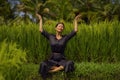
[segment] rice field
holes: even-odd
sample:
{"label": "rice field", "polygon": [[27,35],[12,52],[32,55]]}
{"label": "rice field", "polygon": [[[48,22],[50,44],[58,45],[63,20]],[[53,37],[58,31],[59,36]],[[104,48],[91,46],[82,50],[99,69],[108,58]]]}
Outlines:
{"label": "rice field", "polygon": [[[119,65],[120,67],[120,22],[116,21],[110,22],[105,21],[105,22],[96,23],[92,23],[88,25],[83,23],[79,24],[78,26],[78,30],[77,35],[70,40],[67,45],[65,52],[66,58],[74,61],[76,65],[76,71],[69,75],[74,76],[69,80],[115,80],[119,78],[120,70]],[[39,24],[32,23],[26,24],[22,23],[18,23],[11,26],[5,25],[0,26],[0,76],[0,80],[34,80],[34,78],[38,80],[41,80],[39,75],[37,71],[39,66],[39,63],[48,57],[50,52],[50,48],[49,43],[40,33],[38,29]],[[49,21],[49,22],[44,23],[43,28],[50,33],[55,33],[54,29],[57,22],[53,21]],[[63,34],[67,34],[71,32],[73,29],[73,25],[74,24],[65,22],[65,29],[63,33]],[[55,76],[53,76],[53,80],[58,80],[56,76],[60,77],[61,75],[61,80],[63,80],[64,72],[59,72],[61,73],[55,73]]]}
{"label": "rice field", "polygon": [[[67,47],[65,51],[66,56],[70,59],[74,60],[75,61],[83,61],[102,62],[119,62],[120,60],[120,23],[116,21],[112,22],[108,22],[94,23],[89,25],[83,24],[79,24],[78,28],[78,32],[76,36],[69,41]],[[5,26],[5,25],[0,27],[0,40],[1,42],[6,39],[7,42],[12,42],[10,41],[17,43],[20,47],[21,45],[22,49],[27,50],[28,61],[31,62],[39,63],[42,60],[46,58],[46,55],[50,53],[50,49],[49,42],[42,36],[38,30],[38,24],[30,23],[28,24],[16,24],[12,26]],[[56,22],[48,22],[43,25],[44,29],[50,33],[55,33],[54,28]],[[63,34],[67,34],[73,30],[73,24],[71,23],[65,23],[65,29],[63,33]]]}

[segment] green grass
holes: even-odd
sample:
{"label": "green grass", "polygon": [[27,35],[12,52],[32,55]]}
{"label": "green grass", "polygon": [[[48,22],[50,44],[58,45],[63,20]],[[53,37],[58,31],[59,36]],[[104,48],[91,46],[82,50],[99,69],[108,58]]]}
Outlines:
{"label": "green grass", "polygon": [[[79,24],[78,28],[78,32],[76,36],[69,41],[67,47],[65,51],[65,53],[68,59],[71,59],[78,62],[84,61],[101,62],[119,62],[120,60],[120,24],[118,21],[115,21],[111,22],[107,22],[93,23],[89,25],[83,24]],[[27,58],[29,62],[38,63],[46,58],[47,58],[47,56],[50,52],[50,47],[48,41],[42,36],[38,30],[38,25],[34,24],[35,23],[23,24],[23,23],[19,25],[15,24],[12,26],[7,26],[5,25],[0,27],[0,41],[2,41],[7,38],[7,42],[11,42],[11,41],[15,42],[22,47],[22,49],[28,50],[27,51]],[[54,27],[56,24],[56,22],[54,22],[50,21],[52,22],[47,22],[43,25],[44,29],[50,33],[55,33],[54,28]],[[65,25],[65,29],[63,33],[63,34],[67,34],[71,32],[73,29],[73,24],[71,23],[67,23],[66,21]]]}
{"label": "green grass", "polygon": [[[113,64],[105,63],[97,63],[87,62],[83,62],[81,63],[77,63],[75,64],[76,68],[76,70],[72,73],[66,74],[63,72],[52,73],[52,77],[49,77],[48,80],[64,80],[65,78],[65,77],[69,79],[70,80],[118,80],[120,79],[119,75],[120,77],[120,63]],[[22,65],[21,68],[20,68],[16,70],[13,69],[14,73],[14,74],[10,74],[13,72],[9,72],[8,71],[9,79],[8,78],[4,80],[42,80],[40,75],[38,74],[39,64],[24,64],[26,65]],[[11,76],[13,75],[15,74],[17,74],[11,79],[10,75]]]}

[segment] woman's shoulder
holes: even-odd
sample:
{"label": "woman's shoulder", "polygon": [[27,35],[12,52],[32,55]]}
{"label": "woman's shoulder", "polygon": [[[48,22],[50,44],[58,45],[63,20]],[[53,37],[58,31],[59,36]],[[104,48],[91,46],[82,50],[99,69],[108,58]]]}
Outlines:
{"label": "woman's shoulder", "polygon": [[55,37],[55,34],[52,33],[48,34],[52,37]]}

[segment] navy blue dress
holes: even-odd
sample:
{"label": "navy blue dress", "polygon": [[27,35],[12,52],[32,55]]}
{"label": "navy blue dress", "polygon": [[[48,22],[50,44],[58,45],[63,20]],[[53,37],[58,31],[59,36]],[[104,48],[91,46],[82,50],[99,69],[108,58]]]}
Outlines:
{"label": "navy blue dress", "polygon": [[61,39],[58,40],[56,37],[56,35],[52,34],[50,34],[44,30],[41,32],[42,35],[46,37],[49,41],[52,53],[51,51],[51,55],[49,59],[45,61],[43,61],[40,65],[39,73],[40,73],[42,77],[46,77],[46,76],[48,72],[51,68],[53,66],[64,66],[64,71],[66,72],[70,72],[74,70],[74,63],[71,61],[66,60],[65,58],[64,51],[67,43],[76,33],[77,32],[73,31],[67,35],[63,35]]}

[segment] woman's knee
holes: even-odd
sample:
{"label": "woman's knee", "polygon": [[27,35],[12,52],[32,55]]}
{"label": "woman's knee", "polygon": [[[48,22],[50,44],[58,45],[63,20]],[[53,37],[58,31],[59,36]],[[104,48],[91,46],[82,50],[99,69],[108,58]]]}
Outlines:
{"label": "woman's knee", "polygon": [[67,61],[65,68],[65,72],[70,72],[74,71],[74,62],[72,61]]}
{"label": "woman's knee", "polygon": [[68,60],[67,65],[74,65],[74,62],[73,61],[69,61]]}
{"label": "woman's knee", "polygon": [[40,67],[46,67],[48,65],[44,62],[41,62],[40,65]]}
{"label": "woman's knee", "polygon": [[42,73],[47,70],[47,64],[45,62],[41,62],[40,65],[39,69],[39,73]]}

